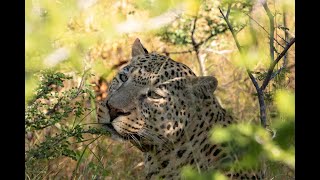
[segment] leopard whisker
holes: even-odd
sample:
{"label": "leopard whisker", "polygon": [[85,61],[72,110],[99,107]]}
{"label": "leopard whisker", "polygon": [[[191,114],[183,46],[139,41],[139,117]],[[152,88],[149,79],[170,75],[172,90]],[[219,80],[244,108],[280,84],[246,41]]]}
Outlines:
{"label": "leopard whisker", "polygon": [[158,142],[160,141],[162,145],[163,145],[167,148],[170,149],[173,147],[170,147],[168,142],[170,141],[168,140],[158,136],[152,131],[148,129],[144,128],[143,127],[143,132],[142,130],[140,135],[144,136],[145,138],[146,136],[146,139],[154,142]]}
{"label": "leopard whisker", "polygon": [[141,144],[136,137],[135,137],[131,134],[128,135],[134,140],[132,141],[135,141],[142,149],[142,145]]}

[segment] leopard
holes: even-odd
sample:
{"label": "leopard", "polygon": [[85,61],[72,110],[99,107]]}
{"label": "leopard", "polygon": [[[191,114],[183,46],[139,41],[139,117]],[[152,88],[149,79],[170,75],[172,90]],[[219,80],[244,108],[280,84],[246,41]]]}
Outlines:
{"label": "leopard", "polygon": [[251,170],[237,172],[226,169],[225,164],[234,162],[234,157],[230,152],[225,143],[213,143],[210,139],[210,132],[213,127],[227,127],[237,121],[222,107],[214,93],[217,87],[218,83],[217,79],[213,76],[198,76],[186,65],[180,62],[175,61],[168,56],[148,51],[137,37],[132,46],[131,53],[132,57],[128,64],[119,70],[111,82],[107,94],[107,98],[99,103],[97,113],[98,122],[110,133],[113,139],[123,140],[128,141],[144,153],[144,175],[145,179],[183,179],[181,172],[182,168],[188,165],[192,167],[199,172],[206,172],[210,170],[221,170],[229,179],[264,179],[263,172]]}

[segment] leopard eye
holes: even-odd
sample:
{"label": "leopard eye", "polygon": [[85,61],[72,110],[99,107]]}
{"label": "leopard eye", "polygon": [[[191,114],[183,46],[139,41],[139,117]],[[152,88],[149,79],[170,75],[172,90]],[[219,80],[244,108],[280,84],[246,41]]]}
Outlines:
{"label": "leopard eye", "polygon": [[123,74],[120,74],[120,79],[122,82],[126,82],[128,79],[127,75]]}
{"label": "leopard eye", "polygon": [[127,66],[123,68],[123,71],[126,75],[129,71],[129,67]]}
{"label": "leopard eye", "polygon": [[147,97],[154,99],[159,99],[163,98],[163,97],[156,93],[157,92],[151,91],[149,90],[147,93]]}

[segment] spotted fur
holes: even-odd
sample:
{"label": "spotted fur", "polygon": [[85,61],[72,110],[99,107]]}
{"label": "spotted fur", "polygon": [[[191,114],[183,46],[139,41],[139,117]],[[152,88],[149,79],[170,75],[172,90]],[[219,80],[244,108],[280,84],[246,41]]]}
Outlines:
{"label": "spotted fur", "polygon": [[187,165],[191,165],[200,171],[204,171],[212,169],[219,169],[232,179],[262,179],[262,175],[258,173],[244,172],[237,172],[233,173],[224,168],[224,163],[233,161],[234,159],[223,144],[214,144],[208,139],[209,132],[215,125],[227,126],[234,122],[233,118],[221,107],[213,94],[217,86],[217,82],[216,78],[209,76],[201,77],[197,77],[193,71],[187,66],[181,63],[175,61],[168,57],[153,53],[148,53],[138,39],[133,43],[132,54],[132,59],[126,67],[122,68],[113,80],[109,89],[107,100],[101,103],[98,112],[98,118],[100,123],[112,133],[113,137],[131,141],[135,146],[145,153],[145,173],[146,179],[154,179],[158,178],[169,179],[180,179],[180,171],[183,166]]}

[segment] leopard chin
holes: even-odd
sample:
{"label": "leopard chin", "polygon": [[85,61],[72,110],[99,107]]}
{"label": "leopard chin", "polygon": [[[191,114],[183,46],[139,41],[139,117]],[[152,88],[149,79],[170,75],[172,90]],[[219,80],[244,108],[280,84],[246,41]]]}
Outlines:
{"label": "leopard chin", "polygon": [[111,137],[112,139],[118,141],[122,142],[126,141],[130,141],[133,145],[143,152],[147,152],[152,150],[153,148],[154,150],[154,145],[147,143],[149,142],[145,140],[138,135],[139,134],[122,135],[117,132],[111,123],[107,124],[104,124],[103,126],[109,133],[110,131]]}
{"label": "leopard chin", "polygon": [[105,128],[109,133],[110,131],[111,137],[112,139],[118,141],[124,141],[124,139],[114,128],[111,123],[107,123],[109,124],[103,124],[103,128]]}

